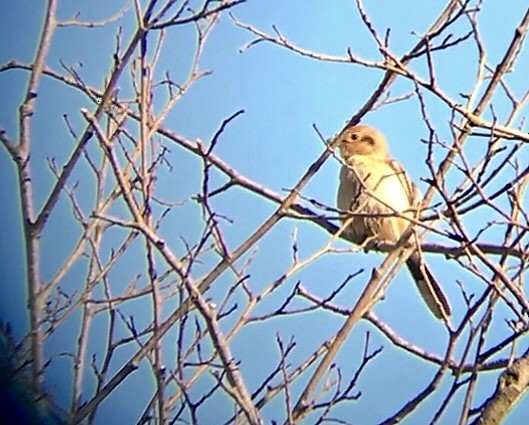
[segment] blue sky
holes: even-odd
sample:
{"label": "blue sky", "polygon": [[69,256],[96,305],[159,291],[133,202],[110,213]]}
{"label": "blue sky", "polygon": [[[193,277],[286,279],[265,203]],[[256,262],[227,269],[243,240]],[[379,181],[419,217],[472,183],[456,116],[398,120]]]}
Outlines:
{"label": "blue sky", "polygon": [[[327,138],[335,134],[375,89],[383,73],[354,65],[322,62],[306,58],[264,42],[241,53],[239,49],[254,38],[224,15],[209,38],[199,68],[213,72],[196,83],[170,113],[163,125],[188,139],[208,141],[224,119],[240,109],[246,110],[224,132],[215,153],[246,177],[285,195],[324,148],[313,128],[314,123]],[[380,60],[380,55],[351,0],[316,1],[249,0],[232,11],[236,18],[270,34],[274,24],[283,35],[300,47],[331,55],[345,55],[347,48],[367,60]],[[357,423],[376,423],[392,413],[431,379],[436,369],[396,349],[365,322],[358,326],[340,352],[339,363],[357,365],[366,329],[373,333],[373,345],[385,345],[384,353],[364,374],[360,383],[363,398],[336,411]],[[39,93],[33,125],[32,163],[37,204],[40,208],[54,180],[45,159],[53,157],[61,167],[74,144],[62,120],[65,113],[78,133],[85,125],[79,109],[95,107],[82,95],[44,77]],[[277,361],[276,331],[286,340],[293,334],[299,344],[292,360],[294,364],[336,331],[344,319],[320,312],[253,324],[234,341],[233,350],[250,385],[256,385],[264,375],[264,366]],[[0,218],[5,230],[0,242],[1,292],[0,318],[11,323],[17,338],[27,331],[22,234],[15,170],[5,149],[0,149],[0,186]],[[103,28],[58,28],[46,65],[64,73],[59,61],[76,68],[88,84],[100,89],[111,66],[116,29],[122,24],[126,41],[134,29],[134,15],[130,10],[122,19]],[[160,231],[180,255],[184,248],[178,237],[194,240],[203,228],[198,207],[188,200],[200,190],[201,162],[176,146],[168,144],[174,169],[160,172],[157,190],[165,199],[188,202],[170,214]],[[442,353],[448,337],[442,326],[430,316],[404,269],[374,311],[404,338],[435,353]],[[386,133],[392,150],[424,192],[426,146],[419,141],[429,135],[420,115],[416,97],[369,113],[364,120]],[[251,286],[257,290],[282,273],[291,261],[290,244],[292,231],[297,228],[301,257],[308,256],[328,241],[329,234],[309,223],[290,220],[281,223],[258,244],[251,271]],[[366,0],[366,9],[380,33],[391,27],[391,50],[400,55],[412,47],[443,6],[444,2]],[[371,272],[382,260],[379,254],[328,255],[294,277],[284,291],[274,295],[263,308],[277,306],[296,280],[321,297],[350,273],[361,268],[367,271],[335,301],[350,306]],[[45,2],[5,1],[0,2],[0,65],[12,60],[30,63],[35,50]],[[234,220],[223,225],[229,245],[236,248],[277,206],[236,188],[213,202],[218,211]],[[479,20],[490,66],[496,66],[512,37],[514,29],[528,6],[524,0],[513,0],[508,3],[485,1]],[[80,227],[72,221],[70,205],[64,199],[52,216],[42,240],[43,280],[50,279],[77,241]],[[454,99],[472,88],[475,77],[476,49],[469,42],[436,56],[439,85]],[[185,77],[196,40],[192,26],[170,29],[154,79],[160,80],[167,69],[176,81]],[[28,76],[24,71],[0,72],[0,124],[11,138],[17,139],[17,111]],[[482,292],[483,284],[439,255],[429,255],[427,260],[452,301],[456,322],[466,311],[455,279],[462,280],[469,291]],[[138,410],[129,404],[133,386],[152,386],[145,365],[101,407],[100,423],[127,423],[137,420]],[[67,20],[80,11],[80,20],[99,20],[115,13],[128,2],[80,1],[60,2],[58,17]],[[331,158],[304,190],[303,195],[334,206],[339,164]],[[61,359],[49,368],[48,377],[60,400],[67,400],[71,384],[64,378],[71,364]],[[79,317],[75,317],[48,342],[50,354],[74,347]],[[138,243],[112,273],[117,286],[124,285],[139,271],[133,267],[144,246]],[[71,178],[79,183],[80,203],[89,212],[93,198],[93,180],[85,164]],[[449,124],[450,112],[429,96],[429,113],[441,137],[450,140]],[[508,81],[518,93],[526,91],[529,56],[526,50]],[[421,424],[431,419],[430,410],[449,387],[447,377],[440,392],[417,411],[406,423]],[[81,262],[65,277],[64,288],[74,292],[87,265]],[[132,303],[122,309],[146,326],[151,317],[143,305]],[[495,387],[495,374],[481,377],[477,401],[483,401]],[[510,417],[506,424],[518,424],[529,405],[525,400]],[[264,410],[265,419],[272,420],[284,407],[278,400]],[[414,88],[404,79],[393,86],[392,95],[403,95]],[[499,95],[495,102],[500,120],[506,117],[508,102]],[[491,217],[479,216],[466,224],[471,232],[476,231]],[[466,149],[470,158],[478,158],[484,148],[474,141]],[[455,406],[447,411],[441,423],[454,423],[460,412]],[[116,229],[105,243],[109,253],[123,234]],[[123,97],[132,91],[127,76],[118,84]],[[227,415],[231,406],[219,398],[214,406]],[[500,335],[508,331],[500,317],[492,328]],[[216,414],[204,413],[203,423],[215,423]],[[223,287],[217,284],[210,296],[222,297]],[[492,243],[497,236],[492,229],[482,237]],[[132,347],[118,354],[124,359],[135,351]],[[448,184],[456,184],[460,175],[450,174]],[[461,36],[466,29],[461,24],[452,30]],[[424,63],[411,65],[418,72],[424,72]],[[206,262],[195,274],[204,273],[211,264]],[[103,319],[94,339],[106,326]],[[224,182],[223,177],[214,173],[215,182]],[[445,153],[439,150],[435,156],[438,162]],[[348,244],[337,242],[338,248],[348,248]],[[505,309],[497,312],[511,318]]]}

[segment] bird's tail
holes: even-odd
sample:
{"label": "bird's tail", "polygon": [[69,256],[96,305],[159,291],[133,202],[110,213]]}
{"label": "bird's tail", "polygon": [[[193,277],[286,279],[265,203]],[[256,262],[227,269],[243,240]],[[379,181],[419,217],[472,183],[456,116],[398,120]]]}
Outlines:
{"label": "bird's tail", "polygon": [[420,255],[415,252],[408,259],[406,263],[409,270],[417,286],[422,297],[433,314],[439,319],[448,318],[451,314],[451,307],[441,287],[430,271],[421,259]]}

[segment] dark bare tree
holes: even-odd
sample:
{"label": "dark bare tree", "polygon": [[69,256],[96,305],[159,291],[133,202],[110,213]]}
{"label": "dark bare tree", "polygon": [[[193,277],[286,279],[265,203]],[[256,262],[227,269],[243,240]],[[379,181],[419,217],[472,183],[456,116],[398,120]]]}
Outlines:
{"label": "dark bare tree", "polygon": [[[508,76],[528,71],[517,63],[528,53],[524,43],[529,24],[529,9],[514,28],[501,28],[512,34],[498,61],[490,61],[480,21],[484,1],[449,0],[430,25],[402,55],[393,51],[391,32],[372,22],[368,6],[356,0],[356,17],[373,40],[371,59],[355,53],[353,47],[340,56],[319,52],[286,37],[276,25],[270,31],[237,18],[238,7],[251,7],[252,0],[132,1],[128,7],[101,22],[57,18],[58,0],[48,0],[35,56],[29,63],[13,60],[0,66],[0,77],[17,72],[27,81],[18,110],[18,133],[1,130],[3,153],[16,167],[16,186],[7,188],[18,193],[25,259],[25,283],[30,329],[23,338],[14,337],[7,322],[2,323],[2,378],[7,385],[25,387],[23,396],[43,418],[66,423],[97,423],[102,405],[114,402],[114,394],[135,394],[134,405],[143,409],[138,424],[203,423],[204,413],[223,403],[231,414],[218,416],[218,423],[360,423],[351,407],[363,405],[362,376],[389,361],[381,353],[397,349],[418,366],[426,363],[434,370],[431,380],[379,421],[384,424],[401,423],[428,402],[430,423],[441,423],[451,410],[460,424],[499,424],[520,401],[529,385],[529,297],[525,282],[529,265],[527,184],[529,180],[528,135],[523,114],[529,97],[529,87],[511,87]],[[316,122],[313,139],[296,143],[316,144],[321,153],[305,166],[306,170],[288,191],[280,193],[244,175],[218,153],[231,125],[246,118],[242,109],[224,117],[208,141],[188,139],[167,116],[209,72],[200,65],[211,34],[221,19],[250,39],[241,53],[266,45],[326,66],[348,65],[381,75],[379,82],[357,111],[350,110],[346,126],[361,122],[368,113],[405,102],[416,102],[425,136],[421,146],[428,172],[420,217],[413,222],[425,254],[444,259],[457,278],[454,315],[436,324],[447,340],[440,352],[431,352],[402,335],[372,311],[411,252],[407,243],[377,246],[385,258],[368,274],[351,259],[360,249],[341,240],[343,230],[338,223],[349,214],[308,195],[306,189],[327,161],[340,161],[333,149],[333,134],[322,134]],[[110,70],[101,70],[99,86],[86,80],[76,64],[55,67],[47,62],[56,31],[101,29],[133,17],[137,28],[125,35],[120,25],[114,36]],[[45,135],[32,131],[35,117],[48,106],[40,96],[45,80],[82,96],[85,107],[75,106],[62,119],[70,140],[61,144],[68,153],[61,159],[47,158],[53,181],[37,201],[35,149],[51,146]],[[58,234],[49,224],[56,215],[67,215],[75,225],[75,242],[50,276],[43,273],[43,238],[53,237],[58,247],[71,235]],[[172,48],[167,39],[182,28],[194,32],[193,53],[184,68],[159,69],[159,58]],[[460,68],[474,80],[464,93],[452,93],[444,87],[443,66],[462,45],[474,52]],[[286,252],[265,244],[268,236],[285,231],[290,239],[290,257],[270,264],[265,277],[254,279],[257,257],[274,258]],[[352,264],[348,276],[326,272],[322,291],[315,291],[303,281],[331,257]],[[68,364],[69,404],[63,403],[46,380],[48,371],[61,362]],[[256,331],[266,343],[256,349],[269,360],[257,374],[248,372],[251,355],[240,349]],[[263,211],[252,220],[234,224],[218,205],[235,201]],[[305,316],[315,321],[331,316],[335,324],[316,345],[306,344]],[[481,377],[487,375],[498,383],[484,402],[476,395]],[[309,250],[303,246],[308,234],[318,234],[323,245]],[[78,332],[59,351],[54,344],[74,326]],[[356,331],[364,345],[346,345]],[[341,296],[352,286],[358,288],[355,299]],[[187,233],[191,216],[201,231]],[[182,163],[193,163],[195,172],[182,172]],[[149,383],[138,387],[137,375]]]}

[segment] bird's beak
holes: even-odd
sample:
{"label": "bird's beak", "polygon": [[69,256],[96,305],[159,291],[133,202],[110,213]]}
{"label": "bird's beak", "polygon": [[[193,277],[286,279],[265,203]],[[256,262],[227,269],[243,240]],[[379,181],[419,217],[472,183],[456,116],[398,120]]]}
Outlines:
{"label": "bird's beak", "polygon": [[333,151],[336,150],[340,149],[340,145],[341,146],[338,140],[339,139],[334,139],[331,145],[330,146]]}
{"label": "bird's beak", "polygon": [[327,144],[329,147],[329,148],[333,150],[339,147],[339,132],[332,137],[327,140]]}

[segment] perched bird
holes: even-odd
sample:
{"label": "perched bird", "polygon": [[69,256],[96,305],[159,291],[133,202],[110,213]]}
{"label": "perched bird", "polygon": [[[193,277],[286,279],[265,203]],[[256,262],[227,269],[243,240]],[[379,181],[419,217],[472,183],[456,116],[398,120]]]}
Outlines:
{"label": "perched bird", "polygon": [[[344,237],[359,245],[365,244],[366,248],[374,246],[378,243],[396,243],[412,222],[402,216],[415,217],[420,197],[416,187],[410,180],[402,166],[390,157],[386,140],[383,134],[376,129],[366,125],[356,125],[345,129],[337,136],[334,143],[338,147],[344,163],[340,172],[340,183],[337,196],[337,205],[340,210],[361,214],[350,218],[350,223],[343,233]],[[426,265],[419,249],[415,249],[407,260],[406,264],[422,296],[432,313],[438,318],[449,317],[451,313],[450,305],[440,286]],[[347,222],[346,217],[341,222]],[[411,237],[410,243],[415,243]]]}

